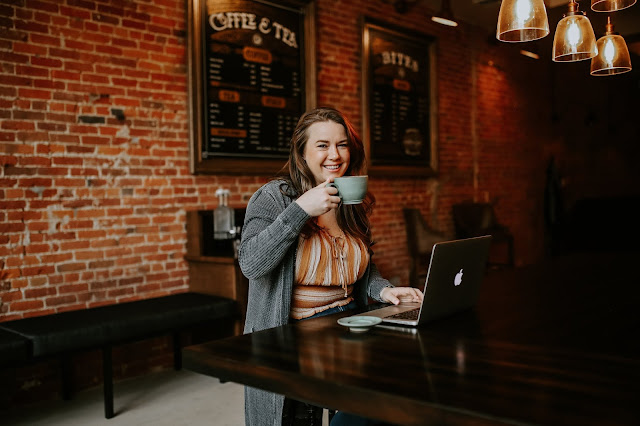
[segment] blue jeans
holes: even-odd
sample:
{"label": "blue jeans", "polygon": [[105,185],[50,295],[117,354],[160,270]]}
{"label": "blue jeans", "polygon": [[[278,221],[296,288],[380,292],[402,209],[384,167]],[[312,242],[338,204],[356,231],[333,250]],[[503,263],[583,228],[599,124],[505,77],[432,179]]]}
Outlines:
{"label": "blue jeans", "polygon": [[338,411],[333,417],[330,423],[330,426],[392,426],[387,423],[377,421],[347,413],[340,411]]}
{"label": "blue jeans", "polygon": [[313,316],[303,319],[303,320],[315,318],[324,316],[340,312],[342,312],[355,309],[357,305],[355,301],[351,301],[350,303],[344,306],[340,306],[332,308],[326,310],[313,315]]}

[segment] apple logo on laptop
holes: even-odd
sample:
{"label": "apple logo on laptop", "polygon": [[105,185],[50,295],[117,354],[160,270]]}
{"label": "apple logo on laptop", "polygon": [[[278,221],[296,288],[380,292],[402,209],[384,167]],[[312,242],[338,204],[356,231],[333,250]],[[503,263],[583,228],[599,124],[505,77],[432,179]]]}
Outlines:
{"label": "apple logo on laptop", "polygon": [[454,281],[454,285],[456,286],[458,286],[461,284],[462,280],[463,273],[463,269],[459,269],[461,270],[455,275]]}

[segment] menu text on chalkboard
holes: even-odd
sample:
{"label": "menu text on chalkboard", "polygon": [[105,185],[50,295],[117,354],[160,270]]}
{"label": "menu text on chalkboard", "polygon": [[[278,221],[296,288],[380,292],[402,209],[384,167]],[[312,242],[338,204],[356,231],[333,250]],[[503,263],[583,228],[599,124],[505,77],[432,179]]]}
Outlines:
{"label": "menu text on chalkboard", "polygon": [[[257,0],[204,0],[199,3],[201,49],[198,64],[191,65],[200,67],[200,77],[201,93],[197,94],[201,105],[196,105],[200,125],[196,161],[203,164],[216,159],[271,159],[283,161],[288,157],[290,139],[299,118],[306,109],[305,88],[305,17],[302,9],[283,7]],[[234,162],[224,161],[227,166]]]}
{"label": "menu text on chalkboard", "polygon": [[410,173],[419,172],[432,173],[435,167],[433,162],[435,143],[435,114],[433,78],[432,37],[411,35],[368,22],[364,26],[365,51],[363,73],[365,73],[366,100],[364,105],[366,129],[364,133],[369,145],[370,168],[374,171],[379,170]]}

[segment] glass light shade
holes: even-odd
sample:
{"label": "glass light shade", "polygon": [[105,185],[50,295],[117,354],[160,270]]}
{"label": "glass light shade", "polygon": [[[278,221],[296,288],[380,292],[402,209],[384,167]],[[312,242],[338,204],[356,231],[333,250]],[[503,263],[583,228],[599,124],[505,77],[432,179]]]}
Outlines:
{"label": "glass light shade", "polygon": [[506,42],[524,42],[539,39],[549,34],[549,28],[546,10],[543,0],[503,0],[500,9],[496,34],[497,39]]}
{"label": "glass light shade", "polygon": [[591,60],[591,75],[598,76],[604,76],[618,74],[627,72],[632,70],[630,55],[627,46],[623,37],[616,34],[609,34],[602,37],[597,41],[598,55]]}
{"label": "glass light shade", "polygon": [[591,0],[591,10],[598,12],[612,12],[621,10],[630,7],[636,3],[636,0]]}
{"label": "glass light shade", "polygon": [[592,58],[597,55],[596,40],[594,32],[589,20],[581,11],[574,14],[570,14],[559,21],[554,37],[553,48],[553,61],[560,62],[568,62],[584,60]]}
{"label": "glass light shade", "polygon": [[435,15],[431,19],[435,22],[444,25],[453,27],[457,27],[458,25],[453,15],[450,4],[450,0],[443,0],[441,10]]}

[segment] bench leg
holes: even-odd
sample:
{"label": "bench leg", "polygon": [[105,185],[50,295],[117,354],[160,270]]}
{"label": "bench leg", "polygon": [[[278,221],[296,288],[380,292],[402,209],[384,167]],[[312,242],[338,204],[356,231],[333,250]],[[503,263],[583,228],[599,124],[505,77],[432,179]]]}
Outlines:
{"label": "bench leg", "polygon": [[174,368],[176,371],[181,370],[182,366],[181,340],[181,336],[179,331],[173,332],[173,339],[174,361]]}
{"label": "bench leg", "polygon": [[112,359],[112,350],[111,346],[105,346],[102,348],[103,376],[104,409],[106,419],[114,418],[113,389]]}
{"label": "bench leg", "polygon": [[72,367],[71,358],[69,354],[65,353],[60,356],[60,360],[62,380],[62,394],[63,400],[70,400],[72,393]]}

